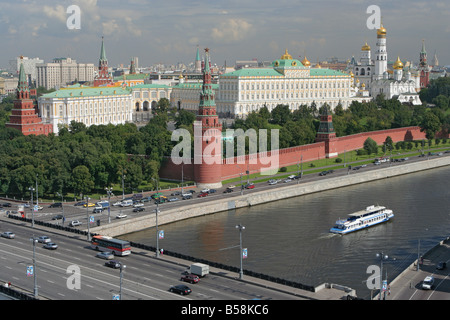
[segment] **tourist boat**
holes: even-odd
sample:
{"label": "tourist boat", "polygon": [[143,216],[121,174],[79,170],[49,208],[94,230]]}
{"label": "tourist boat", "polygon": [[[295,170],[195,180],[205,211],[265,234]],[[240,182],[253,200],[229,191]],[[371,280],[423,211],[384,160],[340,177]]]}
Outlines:
{"label": "tourist boat", "polygon": [[394,217],[393,211],[383,206],[378,206],[370,205],[365,210],[361,210],[351,214],[349,216],[346,220],[342,219],[338,220],[335,225],[330,229],[330,233],[345,234],[362,229],[370,227],[374,225],[388,221]]}

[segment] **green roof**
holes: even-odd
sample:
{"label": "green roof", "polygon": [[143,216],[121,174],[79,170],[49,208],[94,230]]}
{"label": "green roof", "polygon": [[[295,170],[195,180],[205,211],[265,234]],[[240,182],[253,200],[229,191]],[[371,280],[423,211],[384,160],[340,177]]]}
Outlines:
{"label": "green roof", "polygon": [[[202,82],[196,83],[186,82],[188,83],[179,83],[173,86],[173,88],[177,88],[192,89],[202,89],[203,84]],[[219,87],[219,85],[217,84],[211,84],[211,86],[213,90],[217,90]]]}
{"label": "green roof", "polygon": [[229,73],[223,74],[219,77],[249,77],[278,76],[283,76],[282,74],[272,68],[243,68]]}
{"label": "green roof", "polygon": [[279,60],[275,60],[272,64],[272,67],[276,68],[285,69],[296,69],[303,68],[304,66],[299,60],[295,59],[277,59]]}
{"label": "green roof", "polygon": [[79,87],[77,88],[72,88],[62,89],[49,93],[42,95],[42,98],[60,98],[81,97],[103,96],[122,95],[130,95],[130,89],[124,89],[121,87]]}
{"label": "green roof", "polygon": [[138,88],[165,88],[163,89],[167,88],[170,88],[170,86],[161,84],[138,84],[140,85],[136,85],[132,87],[133,89]]}
{"label": "green roof", "polygon": [[349,76],[350,78],[350,75],[344,72],[336,70],[325,68],[311,68],[310,71],[310,76]]}
{"label": "green roof", "polygon": [[125,76],[125,80],[134,80],[145,79],[149,77],[149,74],[145,73],[139,73],[135,74],[128,74],[114,77],[114,81],[119,81],[124,79]]}

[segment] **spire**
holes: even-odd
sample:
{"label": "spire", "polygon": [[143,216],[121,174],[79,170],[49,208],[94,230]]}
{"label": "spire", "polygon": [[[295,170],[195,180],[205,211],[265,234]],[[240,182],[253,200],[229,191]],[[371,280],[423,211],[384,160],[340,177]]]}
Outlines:
{"label": "spire", "polygon": [[426,54],[425,46],[424,39],[422,39],[422,48],[421,52],[422,54]]}
{"label": "spire", "polygon": [[19,96],[21,92],[29,92],[29,89],[27,77],[25,73],[23,64],[22,61],[20,65],[19,76],[19,80],[17,89],[18,93]]}
{"label": "spire", "polygon": [[195,61],[200,61],[201,60],[200,57],[199,51],[199,47],[197,46],[196,58]]}
{"label": "spire", "polygon": [[130,69],[129,74],[136,74],[136,71],[135,66],[134,59],[132,59],[130,65]]}
{"label": "spire", "polygon": [[104,45],[104,38],[102,35],[102,41],[101,50],[100,57],[100,61],[107,61]]}

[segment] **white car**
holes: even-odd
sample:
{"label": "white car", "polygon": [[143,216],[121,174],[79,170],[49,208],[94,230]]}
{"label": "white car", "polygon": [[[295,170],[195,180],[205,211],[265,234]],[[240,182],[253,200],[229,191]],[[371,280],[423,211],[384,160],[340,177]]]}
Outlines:
{"label": "white car", "polygon": [[1,238],[2,237],[10,239],[14,239],[15,238],[15,234],[12,232],[4,232],[1,234]]}
{"label": "white car", "polygon": [[145,206],[144,205],[143,203],[137,203],[133,205],[134,208],[141,207]]}
{"label": "white car", "polygon": [[74,220],[70,222],[69,225],[69,226],[73,227],[78,226],[82,224],[79,220]]}
{"label": "white car", "polygon": [[47,236],[41,236],[36,240],[40,243],[47,243],[51,242],[51,239]]}
{"label": "white car", "polygon": [[125,218],[128,216],[126,215],[121,213],[115,216],[117,217],[115,218],[120,219]]}
{"label": "white car", "polygon": [[121,201],[118,201],[114,203],[113,206],[121,206]]}
{"label": "white car", "polygon": [[274,180],[272,179],[268,181],[269,185],[274,185],[278,183],[277,180]]}
{"label": "white car", "polygon": [[203,193],[209,193],[210,189],[209,188],[205,188],[200,191]]}
{"label": "white car", "polygon": [[434,277],[432,276],[428,276],[423,280],[422,284],[422,288],[427,290],[431,290],[433,286],[434,282]]}

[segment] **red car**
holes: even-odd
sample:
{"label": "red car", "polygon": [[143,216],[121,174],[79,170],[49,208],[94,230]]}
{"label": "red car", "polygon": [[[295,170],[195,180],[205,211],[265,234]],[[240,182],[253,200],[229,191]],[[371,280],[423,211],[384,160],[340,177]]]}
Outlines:
{"label": "red car", "polygon": [[255,188],[254,184],[248,184],[244,187],[247,189],[251,189]]}
{"label": "red car", "polygon": [[208,196],[208,193],[204,192],[201,193],[197,196],[200,197],[204,197]]}
{"label": "red car", "polygon": [[191,274],[186,274],[188,275],[183,275],[180,280],[182,281],[189,282],[192,284],[194,283],[198,283],[199,281],[199,277],[197,275]]}

